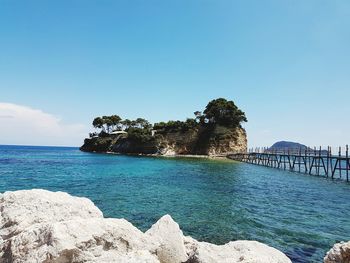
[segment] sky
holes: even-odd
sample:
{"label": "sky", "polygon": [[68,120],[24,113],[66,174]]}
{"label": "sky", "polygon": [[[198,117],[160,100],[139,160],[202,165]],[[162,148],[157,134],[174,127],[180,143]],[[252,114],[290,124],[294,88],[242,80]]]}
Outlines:
{"label": "sky", "polygon": [[47,145],[79,146],[92,128],[91,123],[95,116],[116,114],[129,119],[143,117],[152,122],[172,120],[184,120],[198,110],[203,110],[210,100],[221,97],[231,100],[246,113],[248,122],[242,126],[247,130],[249,147],[268,146],[279,140],[296,141],[310,146],[323,145],[342,146],[350,142],[350,35],[350,1],[344,0],[160,0],[73,0],[48,1],[44,0],[0,0],[0,144]]}

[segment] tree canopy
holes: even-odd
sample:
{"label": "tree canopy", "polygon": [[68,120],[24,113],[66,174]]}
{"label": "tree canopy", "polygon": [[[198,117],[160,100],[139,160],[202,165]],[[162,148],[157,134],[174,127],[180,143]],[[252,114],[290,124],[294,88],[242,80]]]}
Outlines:
{"label": "tree canopy", "polygon": [[92,124],[94,128],[98,128],[105,132],[109,132],[108,133],[114,130],[116,130],[120,128],[120,124],[121,118],[117,115],[110,115],[112,116],[107,116],[97,117],[93,120]]}
{"label": "tree canopy", "polygon": [[228,101],[223,98],[218,98],[220,99],[215,99],[209,102],[204,111],[204,116],[208,123],[212,123],[221,125],[229,127],[238,127],[243,122],[248,122],[244,112],[239,109],[234,103],[233,101]]}
{"label": "tree canopy", "polygon": [[110,116],[106,116],[98,117],[94,118],[92,124],[94,128],[101,129],[101,132],[107,134],[113,131],[128,131],[132,129],[133,129],[133,133],[136,129],[144,130],[144,132],[149,133],[153,127],[151,123],[145,119],[141,118],[137,118],[136,120],[130,120],[128,119],[122,120],[120,116],[116,115],[112,115]]}
{"label": "tree canopy", "polygon": [[234,103],[233,101],[229,101],[223,98],[218,98],[209,102],[203,112],[199,111],[194,111],[195,118],[189,118],[185,121],[172,121],[155,123],[154,126],[148,121],[142,118],[137,118],[136,120],[122,119],[120,116],[116,115],[97,117],[92,122],[93,127],[101,130],[101,134],[107,135],[113,131],[127,131],[131,137],[143,139],[150,135],[152,129],[157,130],[158,133],[175,132],[183,132],[200,128],[211,127],[214,125],[218,125],[230,128],[240,127],[242,122],[248,122],[244,112],[239,109]]}

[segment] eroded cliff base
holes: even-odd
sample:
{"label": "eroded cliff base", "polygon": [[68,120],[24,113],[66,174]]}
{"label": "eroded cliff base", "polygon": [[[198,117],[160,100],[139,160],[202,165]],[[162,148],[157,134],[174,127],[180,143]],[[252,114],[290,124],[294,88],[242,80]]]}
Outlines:
{"label": "eroded cliff base", "polygon": [[109,135],[107,134],[103,136],[85,139],[83,146],[79,149],[89,152],[111,152],[125,154],[142,154],[163,155],[167,156],[172,155],[204,155],[211,156],[224,155],[230,153],[246,152],[247,148],[247,137],[244,128],[229,128],[221,126],[216,126],[210,129],[196,129],[185,131],[159,132],[144,140],[139,140],[126,135]]}

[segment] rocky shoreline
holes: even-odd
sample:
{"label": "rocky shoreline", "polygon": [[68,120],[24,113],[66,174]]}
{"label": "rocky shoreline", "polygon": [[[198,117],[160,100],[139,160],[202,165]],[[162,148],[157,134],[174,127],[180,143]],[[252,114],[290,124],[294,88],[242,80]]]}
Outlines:
{"label": "rocky shoreline", "polygon": [[[88,198],[75,197],[63,192],[54,192],[38,189],[0,193],[0,263],[42,262],[47,263],[86,263],[105,262],[141,263],[233,263],[237,262],[250,263],[291,263],[290,259],[280,251],[257,241],[251,241],[243,240],[230,242],[224,245],[217,245],[205,242],[200,242],[188,236],[184,236],[178,224],[168,215],[163,216],[147,232],[142,232],[124,219],[104,218],[102,213]],[[336,243],[331,250],[324,256],[324,263],[350,263],[350,242]]]}
{"label": "rocky shoreline", "polygon": [[35,262],[56,263],[71,262],[78,263],[87,262],[160,263],[212,263],[216,262],[275,263],[291,263],[290,259],[278,250],[256,241],[234,241],[220,246],[204,242],[200,242],[188,236],[184,236],[179,226],[169,215],[165,215],[148,230],[144,234],[125,219],[104,218],[102,213],[88,198],[75,197],[63,192],[53,192],[37,189],[0,193],[0,262]]}
{"label": "rocky shoreline", "polygon": [[119,153],[107,151],[108,152],[97,152],[93,151],[89,153],[99,154],[118,155],[125,156],[144,157],[148,157],[167,158],[181,158],[198,159],[202,159],[219,160],[223,161],[222,160],[230,162],[236,162],[225,155],[227,155],[231,153],[216,155],[203,155],[183,154],[172,154],[166,155],[158,154],[154,154],[134,153]]}

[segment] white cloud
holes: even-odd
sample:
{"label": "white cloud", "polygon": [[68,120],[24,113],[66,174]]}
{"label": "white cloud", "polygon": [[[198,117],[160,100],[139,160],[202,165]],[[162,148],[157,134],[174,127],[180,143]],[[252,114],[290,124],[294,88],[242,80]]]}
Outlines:
{"label": "white cloud", "polygon": [[0,144],[14,144],[37,145],[58,145],[77,146],[82,144],[84,138],[87,134],[87,128],[81,124],[69,124],[63,123],[61,119],[55,116],[37,109],[35,109],[25,106],[9,103],[4,103],[0,102]]}

